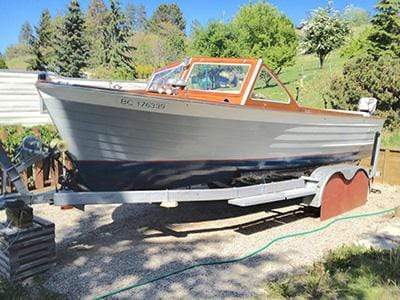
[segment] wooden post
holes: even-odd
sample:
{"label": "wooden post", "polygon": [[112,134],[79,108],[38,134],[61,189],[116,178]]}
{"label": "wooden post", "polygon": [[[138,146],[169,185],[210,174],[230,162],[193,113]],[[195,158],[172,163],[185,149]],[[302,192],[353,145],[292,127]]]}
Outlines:
{"label": "wooden post", "polygon": [[28,189],[29,189],[28,182],[28,177],[27,170],[26,170],[20,175],[22,179],[22,180]]}
{"label": "wooden post", "polygon": [[35,189],[43,189],[44,187],[44,177],[43,166],[43,162],[41,161],[37,161],[39,162],[35,163],[34,171]]}
{"label": "wooden post", "polygon": [[50,174],[51,182],[51,186],[57,186],[59,177],[60,175],[59,168],[60,170],[60,163],[59,165],[58,161],[54,161],[54,163],[53,167],[50,167]]}
{"label": "wooden post", "polygon": [[390,149],[385,149],[384,159],[383,163],[382,176],[382,183],[386,183],[387,179],[388,181],[387,175],[389,164]]}

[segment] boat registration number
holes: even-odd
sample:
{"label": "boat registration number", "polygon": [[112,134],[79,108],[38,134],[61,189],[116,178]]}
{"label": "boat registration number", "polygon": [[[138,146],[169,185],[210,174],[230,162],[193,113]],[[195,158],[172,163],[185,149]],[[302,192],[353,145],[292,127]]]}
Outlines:
{"label": "boat registration number", "polygon": [[164,110],[166,107],[166,105],[162,103],[158,103],[147,101],[136,101],[132,99],[126,98],[121,98],[120,102],[121,102],[122,105],[135,106],[139,108],[149,109],[156,110]]}

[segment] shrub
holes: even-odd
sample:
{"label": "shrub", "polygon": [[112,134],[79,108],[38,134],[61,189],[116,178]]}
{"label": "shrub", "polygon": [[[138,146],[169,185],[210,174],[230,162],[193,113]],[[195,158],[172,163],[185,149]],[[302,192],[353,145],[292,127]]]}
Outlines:
{"label": "shrub", "polygon": [[375,97],[378,101],[378,115],[386,118],[385,127],[390,130],[400,127],[400,59],[391,57],[382,57],[376,60],[369,56],[363,56],[363,57],[352,60],[345,65],[342,75],[333,79],[328,90],[324,95],[325,100],[332,108],[337,109],[356,110],[360,97]]}
{"label": "shrub", "polygon": [[120,68],[121,69],[117,69],[110,67],[96,67],[98,68],[90,69],[86,70],[86,73],[88,73],[90,78],[105,80],[134,80],[135,78],[136,73],[132,73],[127,70]]}
{"label": "shrub", "polygon": [[372,31],[371,27],[367,27],[360,33],[361,34],[355,35],[349,40],[345,46],[340,49],[340,54],[342,57],[351,58],[359,57],[365,55],[372,46],[372,45],[368,38]]}
{"label": "shrub", "polygon": [[6,69],[8,68],[4,59],[1,54],[0,52],[0,69]]}
{"label": "shrub", "polygon": [[152,74],[154,70],[154,68],[150,65],[137,65],[136,70],[138,79],[148,79]]}
{"label": "shrub", "polygon": [[12,158],[16,153],[18,147],[21,143],[24,137],[31,135],[39,137],[44,143],[48,145],[54,139],[59,137],[58,133],[56,129],[53,125],[45,125],[30,127],[24,127],[20,125],[14,125],[10,126],[6,126],[0,127],[0,139],[5,149]]}

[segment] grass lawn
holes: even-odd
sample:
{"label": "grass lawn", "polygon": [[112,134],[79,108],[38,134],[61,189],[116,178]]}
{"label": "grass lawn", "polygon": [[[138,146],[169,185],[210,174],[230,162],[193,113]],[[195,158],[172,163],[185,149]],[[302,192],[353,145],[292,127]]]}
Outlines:
{"label": "grass lawn", "polygon": [[324,108],[323,94],[329,86],[332,77],[338,74],[340,74],[347,59],[340,57],[338,53],[334,52],[328,56],[328,57],[323,68],[320,68],[318,58],[314,55],[300,55],[296,57],[295,65],[285,68],[283,72],[279,76],[283,83],[287,86],[294,96],[296,95],[296,86],[300,87],[300,94],[299,101],[301,105],[320,108]]}
{"label": "grass lawn", "polygon": [[400,129],[398,129],[392,132],[384,131],[382,137],[382,147],[384,148],[388,148],[393,149],[400,150]]}
{"label": "grass lawn", "polygon": [[321,261],[316,263],[302,274],[294,275],[290,275],[275,282],[268,283],[265,288],[268,299],[377,299],[400,299],[400,248],[393,250],[381,250],[369,249],[353,246],[345,246],[331,252]]}

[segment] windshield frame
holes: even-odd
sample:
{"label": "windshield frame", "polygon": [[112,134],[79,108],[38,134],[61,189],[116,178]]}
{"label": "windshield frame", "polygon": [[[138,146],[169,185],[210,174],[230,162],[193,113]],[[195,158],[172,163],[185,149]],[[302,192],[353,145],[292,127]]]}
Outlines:
{"label": "windshield frame", "polygon": [[232,94],[237,95],[241,94],[245,85],[246,80],[249,75],[250,70],[251,68],[251,64],[249,63],[242,63],[220,62],[216,62],[201,61],[197,62],[192,63],[187,75],[185,79],[186,83],[188,84],[193,70],[196,65],[227,65],[244,66],[248,67],[242,83],[239,90],[236,91],[210,90],[194,89],[187,86],[190,91],[206,93],[213,93]]}
{"label": "windshield frame", "polygon": [[[152,88],[152,85],[161,86],[165,85],[167,80],[168,80],[168,77],[165,78],[167,75],[180,68],[182,68],[178,78],[181,79],[185,70],[185,65],[186,65],[184,61],[179,61],[170,65],[155,71],[152,75],[146,87],[146,91],[155,92],[157,92],[157,88]],[[164,76],[160,78],[156,81],[154,81],[156,76],[160,74],[161,73],[166,73],[165,76]],[[163,78],[165,82],[161,84],[161,83],[162,82],[158,83]]]}

